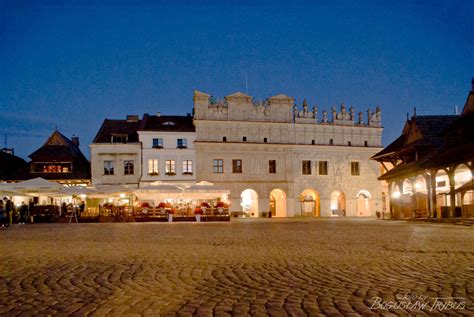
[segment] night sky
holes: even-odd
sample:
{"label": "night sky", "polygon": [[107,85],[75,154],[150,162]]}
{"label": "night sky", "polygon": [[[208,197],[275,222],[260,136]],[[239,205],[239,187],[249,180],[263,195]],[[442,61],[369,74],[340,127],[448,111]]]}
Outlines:
{"label": "night sky", "polygon": [[381,106],[384,129],[383,142],[385,146],[399,135],[407,114],[417,108],[417,114],[452,114],[456,104],[461,110],[471,86],[471,79],[474,75],[474,1],[395,1],[345,2],[321,1],[318,5],[303,1],[283,3],[232,1],[155,3],[140,1],[67,1],[60,4],[56,1],[0,1],[0,148],[5,145],[5,134],[8,134],[8,147],[14,147],[16,154],[24,158],[42,145],[56,127],[69,138],[74,134],[80,137],[82,151],[89,157],[89,145],[105,118],[124,118],[128,114],[184,114],[192,112],[193,89],[197,89],[221,98],[238,91],[246,92],[246,74],[248,79],[248,93],[259,100],[281,93],[294,97],[299,106],[305,97],[311,107],[316,103],[321,111],[343,103],[365,113],[368,107]]}

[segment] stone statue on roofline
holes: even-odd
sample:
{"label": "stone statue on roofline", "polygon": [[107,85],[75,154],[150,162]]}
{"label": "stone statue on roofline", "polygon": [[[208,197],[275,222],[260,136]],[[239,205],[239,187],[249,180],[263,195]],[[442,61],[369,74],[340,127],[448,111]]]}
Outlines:
{"label": "stone statue on roofline", "polygon": [[322,115],[323,113],[323,117],[322,122],[324,123],[328,123],[328,112],[325,110],[323,110]]}
{"label": "stone statue on roofline", "polygon": [[358,115],[358,123],[359,125],[363,125],[363,112],[359,112]]}
{"label": "stone statue on roofline", "polygon": [[376,113],[375,111],[377,123],[381,123],[381,110],[380,106],[377,106],[376,109]]}
{"label": "stone statue on roofline", "polygon": [[337,113],[336,106],[333,106],[332,109],[332,110],[333,121],[334,123],[337,118]]}
{"label": "stone statue on roofline", "polygon": [[353,106],[351,106],[350,109],[350,120],[352,120],[352,122],[355,118],[355,112]]}
{"label": "stone statue on roofline", "polygon": [[315,119],[316,117],[316,123],[318,120],[318,108],[316,104],[313,106],[313,115]]}

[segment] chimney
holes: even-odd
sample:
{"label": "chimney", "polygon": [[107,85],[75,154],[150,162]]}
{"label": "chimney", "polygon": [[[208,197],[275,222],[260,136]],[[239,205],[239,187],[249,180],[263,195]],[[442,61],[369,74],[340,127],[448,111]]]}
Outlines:
{"label": "chimney", "polygon": [[74,143],[78,148],[79,146],[79,137],[78,137],[74,135],[73,135],[71,139],[72,143]]}
{"label": "chimney", "polygon": [[161,117],[161,113],[159,110],[156,114],[157,117]]}
{"label": "chimney", "polygon": [[126,121],[129,122],[138,122],[139,120],[138,115],[127,115],[126,117]]}

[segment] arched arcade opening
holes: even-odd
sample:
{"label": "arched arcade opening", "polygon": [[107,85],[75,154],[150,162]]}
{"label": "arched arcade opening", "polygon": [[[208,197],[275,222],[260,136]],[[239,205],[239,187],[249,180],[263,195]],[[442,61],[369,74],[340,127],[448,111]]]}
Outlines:
{"label": "arched arcade opening", "polygon": [[252,189],[247,189],[241,192],[241,207],[244,214],[245,215],[249,217],[258,217],[259,213],[258,206],[258,195],[256,191]]}
{"label": "arched arcade opening", "polygon": [[286,195],[284,191],[280,189],[273,189],[270,193],[269,201],[270,205],[270,212],[272,217],[286,217],[287,215],[287,209]]}
{"label": "arched arcade opening", "polygon": [[300,194],[299,198],[301,206],[301,215],[304,216],[320,217],[320,197],[319,193],[312,189],[306,189]]}

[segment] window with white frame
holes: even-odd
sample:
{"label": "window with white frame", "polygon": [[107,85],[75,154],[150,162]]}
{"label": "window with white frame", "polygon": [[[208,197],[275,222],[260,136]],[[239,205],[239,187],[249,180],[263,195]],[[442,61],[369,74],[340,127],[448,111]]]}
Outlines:
{"label": "window with white frame", "polygon": [[153,148],[163,148],[163,139],[161,138],[153,138],[152,145]]}
{"label": "window with white frame", "polygon": [[124,175],[133,175],[134,173],[134,161],[132,160],[125,160],[124,163]]}
{"label": "window with white frame", "polygon": [[166,175],[171,175],[169,176],[176,175],[176,161],[174,160],[166,160]]}
{"label": "window with white frame", "polygon": [[221,159],[214,159],[213,162],[213,172],[216,173],[223,173],[223,160]]}
{"label": "window with white frame", "polygon": [[187,139],[177,139],[177,148],[187,148]]}
{"label": "window with white frame", "polygon": [[158,159],[149,159],[148,162],[148,175],[152,176],[156,176],[159,175],[158,164]]}
{"label": "window with white frame", "polygon": [[192,160],[184,160],[182,163],[182,171],[183,175],[192,175],[193,173],[193,171]]}
{"label": "window with white frame", "polygon": [[114,161],[109,160],[105,160],[104,163],[104,175],[114,175]]}

